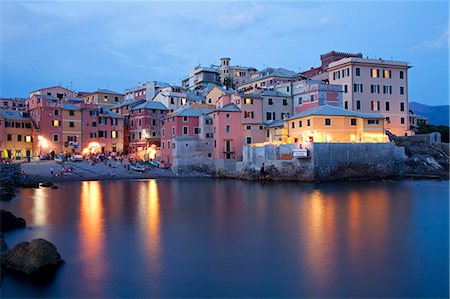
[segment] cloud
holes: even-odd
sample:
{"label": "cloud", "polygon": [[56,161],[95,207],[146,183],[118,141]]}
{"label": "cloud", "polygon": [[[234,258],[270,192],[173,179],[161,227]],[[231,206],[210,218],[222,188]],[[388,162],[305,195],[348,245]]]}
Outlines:
{"label": "cloud", "polygon": [[410,48],[411,51],[421,52],[436,51],[444,50],[449,49],[450,44],[449,37],[449,32],[450,31],[446,30],[439,36],[433,39],[425,40],[420,43],[415,45]]}

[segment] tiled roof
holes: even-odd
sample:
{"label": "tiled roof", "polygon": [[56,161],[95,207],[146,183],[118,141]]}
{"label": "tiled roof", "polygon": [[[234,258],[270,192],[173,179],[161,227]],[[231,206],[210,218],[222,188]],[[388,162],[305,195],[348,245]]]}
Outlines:
{"label": "tiled roof", "polygon": [[290,97],[290,95],[274,90],[266,90],[259,95],[263,96],[267,96],[282,97]]}
{"label": "tiled roof", "polygon": [[84,102],[84,99],[83,98],[75,97],[67,97],[65,98],[67,101],[78,102]]}
{"label": "tiled roof", "polygon": [[78,110],[82,110],[79,107],[73,104],[67,103],[63,103],[62,105],[62,109],[65,110],[71,110],[75,111]]}
{"label": "tiled roof", "polygon": [[28,121],[30,121],[30,118],[28,117],[24,117],[23,115],[23,111],[15,110],[0,110],[0,118],[4,118],[8,120]]}
{"label": "tiled roof", "polygon": [[36,98],[41,99],[51,100],[55,101],[59,100],[59,98],[52,96],[46,95],[42,95],[36,94],[36,96],[35,94]]}
{"label": "tiled roof", "polygon": [[326,105],[325,106],[321,106],[313,108],[307,110],[294,115],[288,119],[290,120],[304,117],[316,115],[333,116],[341,116],[356,117],[368,119],[385,119],[381,114],[377,113],[372,114],[356,112],[357,111],[348,110],[334,106]]}
{"label": "tiled roof", "polygon": [[196,108],[182,107],[182,109],[179,109],[170,114],[167,115],[167,117],[180,116],[193,116],[197,117],[203,114],[207,114],[213,111],[213,109],[205,108]]}
{"label": "tiled roof", "polygon": [[109,109],[105,107],[98,107],[98,110],[103,112],[101,113],[104,114],[105,114],[112,118],[116,118],[119,119],[123,118],[123,117],[113,112]]}
{"label": "tiled roof", "polygon": [[116,104],[110,107],[113,109],[115,109],[120,108],[125,106],[130,105],[130,107],[137,105],[139,105],[146,101],[142,99],[143,100],[128,100],[121,103]]}
{"label": "tiled roof", "polygon": [[220,108],[215,111],[232,112],[241,112],[241,109],[233,103],[231,103],[226,105],[221,108]]}
{"label": "tiled roof", "polygon": [[140,104],[131,109],[131,110],[146,109],[164,110],[168,110],[168,109],[165,105],[160,102],[154,101],[147,101],[145,102]]}
{"label": "tiled roof", "polygon": [[266,125],[266,128],[283,127],[283,121],[281,120],[276,120]]}
{"label": "tiled roof", "polygon": [[110,90],[104,89],[100,89],[100,90],[92,92],[88,94],[87,94],[83,96],[94,94],[100,93],[101,94],[106,94],[119,95],[123,96],[123,94],[115,92]]}

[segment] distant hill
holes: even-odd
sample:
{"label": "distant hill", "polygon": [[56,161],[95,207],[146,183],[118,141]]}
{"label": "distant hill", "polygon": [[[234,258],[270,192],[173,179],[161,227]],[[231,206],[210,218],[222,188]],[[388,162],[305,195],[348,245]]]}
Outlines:
{"label": "distant hill", "polygon": [[423,116],[428,118],[428,123],[434,125],[442,125],[449,126],[449,105],[435,106],[431,106],[415,102],[409,102],[409,109],[413,111],[415,114]]}

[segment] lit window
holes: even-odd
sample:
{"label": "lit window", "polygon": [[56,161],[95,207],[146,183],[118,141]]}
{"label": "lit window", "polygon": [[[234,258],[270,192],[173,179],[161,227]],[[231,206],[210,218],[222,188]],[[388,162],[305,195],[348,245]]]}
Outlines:
{"label": "lit window", "polygon": [[117,138],[117,131],[113,131],[115,130],[111,131],[111,138]]}
{"label": "lit window", "polygon": [[245,100],[245,104],[249,104],[247,105],[252,104],[253,104],[253,99],[249,98],[246,98]]}
{"label": "lit window", "polygon": [[25,136],[25,141],[29,143],[29,141],[30,143],[32,139],[31,136]]}
{"label": "lit window", "polygon": [[54,127],[58,127],[59,125],[59,121],[57,120],[53,120],[53,125]]}
{"label": "lit window", "polygon": [[379,69],[371,69],[371,77],[375,78],[379,77]]}

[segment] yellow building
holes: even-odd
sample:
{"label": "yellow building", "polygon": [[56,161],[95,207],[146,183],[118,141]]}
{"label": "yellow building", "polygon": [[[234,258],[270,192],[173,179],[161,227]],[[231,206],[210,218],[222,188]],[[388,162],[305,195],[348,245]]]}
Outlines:
{"label": "yellow building", "polygon": [[287,132],[287,138],[283,141],[288,143],[307,142],[331,142],[335,143],[339,142],[343,143],[360,142],[387,142],[387,138],[384,127],[384,117],[380,114],[366,114],[326,105],[317,107],[294,115],[285,121],[283,127]]}
{"label": "yellow building", "polygon": [[77,149],[81,143],[82,129],[82,113],[80,108],[74,104],[64,103],[62,106],[62,148],[63,152],[69,153],[76,152],[82,151]]}
{"label": "yellow building", "polygon": [[0,110],[0,145],[1,157],[16,160],[26,159],[27,156],[32,157],[32,125],[30,119],[25,111],[11,110]]}
{"label": "yellow building", "polygon": [[230,91],[223,88],[212,83],[210,83],[207,88],[206,90],[207,92],[205,96],[205,98],[206,104],[213,105],[217,104],[216,103],[222,95],[231,93],[230,92]]}

